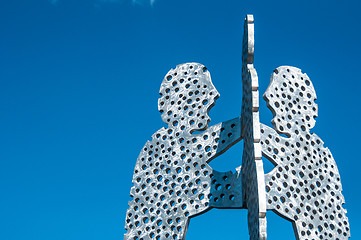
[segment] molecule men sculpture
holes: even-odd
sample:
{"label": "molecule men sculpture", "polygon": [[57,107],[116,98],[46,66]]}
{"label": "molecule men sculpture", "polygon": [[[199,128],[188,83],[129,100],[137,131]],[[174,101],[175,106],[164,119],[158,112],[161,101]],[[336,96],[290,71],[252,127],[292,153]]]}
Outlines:
{"label": "molecule men sculpture", "polygon": [[[152,135],[152,139],[145,144],[138,157],[133,176],[133,186],[130,192],[131,199],[126,215],[125,240],[146,240],[150,239],[163,240],[185,239],[190,218],[195,217],[213,208],[237,208],[247,209],[250,240],[267,240],[266,211],[271,210],[293,223],[296,239],[302,240],[319,239],[349,239],[350,232],[346,210],[342,207],[344,200],[340,178],[336,164],[329,150],[323,146],[322,140],[315,134],[310,132],[317,116],[316,93],[310,80],[299,68],[284,66],[277,68],[271,76],[271,83],[263,96],[274,116],[271,128],[259,123],[259,98],[257,73],[253,65],[254,43],[254,24],[252,15],[247,15],[245,22],[242,59],[242,77],[243,89],[242,112],[241,116],[209,127],[210,118],[207,114],[214,105],[219,95],[211,80],[210,74],[206,67],[198,63],[187,63],[179,65],[167,73],[161,85],[158,106],[163,121],[167,124],[167,128],[161,128]],[[218,172],[207,164],[242,139],[244,143],[242,162],[243,166],[228,172]],[[262,155],[276,166],[270,173],[264,175]]]}

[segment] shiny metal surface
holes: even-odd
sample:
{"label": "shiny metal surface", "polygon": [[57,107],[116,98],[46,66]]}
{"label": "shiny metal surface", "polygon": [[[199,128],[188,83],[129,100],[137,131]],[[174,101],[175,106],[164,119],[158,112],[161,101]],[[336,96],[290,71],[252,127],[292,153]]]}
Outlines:
{"label": "shiny metal surface", "polygon": [[254,47],[254,24],[252,15],[247,15],[244,26],[243,45],[242,61],[243,59],[242,73],[243,95],[242,102],[242,136],[244,140],[244,148],[242,162],[242,180],[243,198],[248,209],[248,227],[251,240],[264,240],[267,238],[266,217],[265,186],[261,147],[260,142],[259,104],[258,81],[257,73],[253,65]]}
{"label": "shiny metal surface", "polygon": [[211,82],[210,74],[203,65],[196,63],[187,63],[179,65],[167,73],[161,85],[158,108],[162,115],[162,119],[168,126],[157,131],[145,145],[138,158],[134,172],[131,193],[132,201],[129,202],[129,207],[126,218],[126,233],[124,239],[184,239],[185,237],[190,218],[205,212],[211,208],[241,208],[243,204],[242,198],[241,177],[239,170],[222,173],[212,169],[208,163],[241,139],[240,117],[208,127],[210,120],[208,112],[214,105],[219,94]]}
{"label": "shiny metal surface", "polygon": [[[126,216],[126,229],[125,240],[170,239],[185,239],[190,217],[195,217],[213,208],[248,208],[248,227],[251,240],[267,240],[266,210],[271,210],[293,223],[296,238],[300,240],[317,239],[349,239],[350,231],[346,211],[342,206],[344,202],[340,177],[335,161],[330,152],[318,136],[310,131],[314,125],[317,114],[316,93],[308,76],[295,67],[283,66],[276,69],[272,75],[270,84],[263,97],[273,114],[272,128],[260,123],[259,112],[258,76],[253,64],[254,54],[254,23],[252,14],[245,18],[242,57],[242,76],[243,92],[241,116],[224,122],[209,126],[210,120],[208,113],[220,95],[212,83],[209,71],[200,63],[187,63],[179,65],[166,74],[161,85],[158,106],[163,121],[167,124],[167,128],[162,128],[153,134],[151,140],[147,141],[140,153],[135,166],[130,194],[132,198]],[[244,140],[242,166],[228,172],[218,172],[207,164],[242,139]],[[264,175],[262,155],[272,162],[275,167],[270,173]]]}
{"label": "shiny metal surface", "polygon": [[318,111],[318,107],[315,101],[317,97],[311,81],[306,74],[296,67],[282,66],[277,68],[271,77],[271,82],[264,96],[268,106],[274,115],[272,122],[273,129],[265,125],[261,125],[261,141],[263,155],[275,165],[274,169],[266,175],[267,203],[267,208],[274,211],[279,215],[293,222],[296,238],[304,240],[309,239],[347,239],[351,236],[346,211],[342,206],[344,202],[340,177],[336,164],[328,148],[324,147],[323,141],[314,133],[309,132],[315,123]]}

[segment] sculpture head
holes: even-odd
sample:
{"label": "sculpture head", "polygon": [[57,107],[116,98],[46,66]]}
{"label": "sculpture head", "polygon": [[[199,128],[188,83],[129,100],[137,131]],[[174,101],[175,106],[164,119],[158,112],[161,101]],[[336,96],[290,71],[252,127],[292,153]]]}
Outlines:
{"label": "sculpture head", "polygon": [[206,129],[211,118],[208,115],[209,110],[214,106],[215,100],[219,97],[219,93],[212,84],[210,74],[207,70],[206,67],[198,63],[186,63],[177,66],[176,69],[171,69],[166,75],[161,85],[159,92],[161,96],[158,101],[158,108],[162,115],[162,119],[171,128],[179,128],[190,133]]}
{"label": "sculpture head", "polygon": [[306,74],[302,73],[300,69],[294,67],[282,66],[276,69],[272,75],[270,85],[263,96],[274,116],[272,123],[275,129],[280,133],[286,134],[288,137],[292,134],[297,134],[302,131],[308,132],[315,124],[315,118],[317,117],[318,107],[315,101],[317,97],[312,83]]}

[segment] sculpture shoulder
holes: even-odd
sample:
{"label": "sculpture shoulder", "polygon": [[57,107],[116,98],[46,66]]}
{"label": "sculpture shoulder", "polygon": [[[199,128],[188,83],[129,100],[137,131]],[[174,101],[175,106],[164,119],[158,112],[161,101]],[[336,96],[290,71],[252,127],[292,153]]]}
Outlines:
{"label": "sculpture shoulder", "polygon": [[331,167],[331,169],[339,178],[339,173],[336,162],[329,148],[324,145],[324,143],[320,137],[314,133],[312,133],[311,136],[311,145],[314,151],[316,151],[318,154],[319,159],[320,157],[320,161],[326,161],[324,164],[328,164],[327,163],[327,160]]}
{"label": "sculpture shoulder", "polygon": [[146,152],[150,153],[149,152],[154,146],[152,145],[159,145],[160,143],[168,138],[169,133],[168,133],[166,128],[163,127],[157,131],[152,135],[150,140],[147,140],[139,154],[138,158],[144,154]]}
{"label": "sculpture shoulder", "polygon": [[278,133],[274,128],[273,130],[273,128],[261,123],[260,125],[261,137],[261,141],[262,139],[273,138],[277,137],[280,138],[285,138],[279,134]]}
{"label": "sculpture shoulder", "polygon": [[263,129],[263,132],[269,132],[275,134],[277,133],[274,129],[264,124],[260,123],[261,134]]}

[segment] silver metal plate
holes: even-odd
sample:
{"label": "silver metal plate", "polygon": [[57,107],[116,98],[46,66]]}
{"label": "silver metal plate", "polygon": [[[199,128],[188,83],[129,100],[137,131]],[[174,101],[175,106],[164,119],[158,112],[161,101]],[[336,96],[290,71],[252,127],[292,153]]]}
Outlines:
{"label": "silver metal plate", "polygon": [[318,108],[315,102],[316,94],[311,81],[306,74],[302,73],[300,69],[288,66],[281,66],[272,74],[271,82],[264,96],[266,101],[274,116],[272,123],[274,129],[261,124],[261,142],[263,155],[275,165],[274,169],[266,175],[267,203],[267,208],[274,211],[281,216],[293,222],[296,238],[304,240],[309,239],[347,239],[351,236],[346,211],[342,206],[344,202],[340,177],[336,164],[328,148],[324,147],[323,142],[316,134],[309,132],[315,124]]}
{"label": "silver metal plate", "polygon": [[208,112],[214,105],[219,94],[211,82],[210,74],[203,65],[196,63],[186,63],[178,66],[167,73],[161,85],[158,108],[162,115],[162,119],[168,126],[157,131],[145,145],[138,158],[134,172],[131,193],[132,199],[129,203],[126,219],[126,233],[124,239],[184,239],[185,237],[190,218],[205,212],[213,207],[220,208],[241,208],[243,204],[241,184],[241,175],[239,171],[221,173],[212,169],[208,163],[241,139],[240,117],[208,127],[210,120]]}
{"label": "silver metal plate", "polygon": [[[177,239],[184,240],[190,219],[213,208],[247,208],[250,240],[267,240],[266,211],[273,210],[279,215],[293,222],[296,238],[300,240],[317,239],[349,239],[350,232],[346,210],[342,207],[344,200],[339,173],[335,162],[330,152],[316,134],[309,132],[315,124],[317,114],[316,93],[308,76],[295,67],[283,66],[276,69],[271,78],[271,83],[263,96],[274,116],[272,121],[273,129],[259,122],[259,98],[257,73],[253,65],[254,49],[254,24],[252,15],[248,15],[245,21],[242,58],[242,81],[243,85],[242,116],[209,127],[210,118],[208,114],[219,95],[212,83],[209,71],[200,63],[187,63],[179,65],[167,73],[161,85],[158,108],[167,127],[159,129],[144,146],[140,153],[135,167],[130,195],[131,199],[127,213],[124,240],[169,239]],[[229,172],[218,172],[207,164],[243,138],[244,148],[241,167]],[[262,154],[276,166],[270,173],[264,175]]]}

